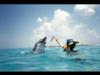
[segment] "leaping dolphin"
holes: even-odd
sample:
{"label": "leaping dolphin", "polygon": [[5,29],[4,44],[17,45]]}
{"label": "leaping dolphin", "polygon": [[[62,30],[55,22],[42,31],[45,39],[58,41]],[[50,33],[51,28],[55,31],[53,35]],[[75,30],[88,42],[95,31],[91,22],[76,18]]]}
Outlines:
{"label": "leaping dolphin", "polygon": [[46,42],[47,37],[45,37],[36,42],[34,47],[32,51],[34,52],[32,53],[43,53],[45,48]]}

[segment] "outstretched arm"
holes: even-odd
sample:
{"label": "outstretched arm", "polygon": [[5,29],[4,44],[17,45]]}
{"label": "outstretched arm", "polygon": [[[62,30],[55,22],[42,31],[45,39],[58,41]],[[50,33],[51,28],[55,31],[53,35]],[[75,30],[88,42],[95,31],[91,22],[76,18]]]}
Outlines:
{"label": "outstretched arm", "polygon": [[63,47],[56,37],[54,36],[53,35],[52,40],[55,39],[55,40],[59,46],[63,48]]}

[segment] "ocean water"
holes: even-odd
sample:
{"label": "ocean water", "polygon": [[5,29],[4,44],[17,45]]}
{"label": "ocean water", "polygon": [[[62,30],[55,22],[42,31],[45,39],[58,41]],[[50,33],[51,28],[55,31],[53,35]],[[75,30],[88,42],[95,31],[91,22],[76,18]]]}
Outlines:
{"label": "ocean water", "polygon": [[45,53],[38,54],[34,54],[30,51],[32,51],[32,48],[24,48],[8,49],[0,49],[0,71],[23,71],[28,72],[33,71],[31,72],[42,71],[67,71],[65,72],[70,71],[100,71],[100,46],[98,45],[88,45],[86,46],[76,46],[76,48],[74,49],[78,50],[78,53],[71,54],[71,53],[69,54],[63,51],[63,49],[59,47],[46,47],[45,49]]}

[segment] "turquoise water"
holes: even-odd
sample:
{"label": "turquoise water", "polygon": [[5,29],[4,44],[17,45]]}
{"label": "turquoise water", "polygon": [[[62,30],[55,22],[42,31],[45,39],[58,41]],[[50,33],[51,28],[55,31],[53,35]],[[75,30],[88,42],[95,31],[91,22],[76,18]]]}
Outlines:
{"label": "turquoise water", "polygon": [[74,49],[78,50],[78,53],[76,54],[68,54],[65,52],[63,52],[62,48],[58,47],[46,47],[45,49],[45,53],[39,54],[33,54],[31,53],[32,49],[33,48],[24,48],[8,49],[0,49],[0,71],[100,71],[100,46],[98,45],[90,45],[86,46],[78,46]]}

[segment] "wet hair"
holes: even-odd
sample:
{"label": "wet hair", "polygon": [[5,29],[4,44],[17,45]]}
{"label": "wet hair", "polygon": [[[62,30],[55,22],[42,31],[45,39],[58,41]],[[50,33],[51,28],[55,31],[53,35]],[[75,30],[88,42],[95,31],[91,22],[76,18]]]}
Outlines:
{"label": "wet hair", "polygon": [[73,39],[70,39],[66,40],[66,45],[70,46],[69,45],[69,43],[73,41]]}
{"label": "wet hair", "polygon": [[72,50],[72,52],[78,42],[77,41],[73,41],[73,43],[74,44],[70,45],[70,50]]}

